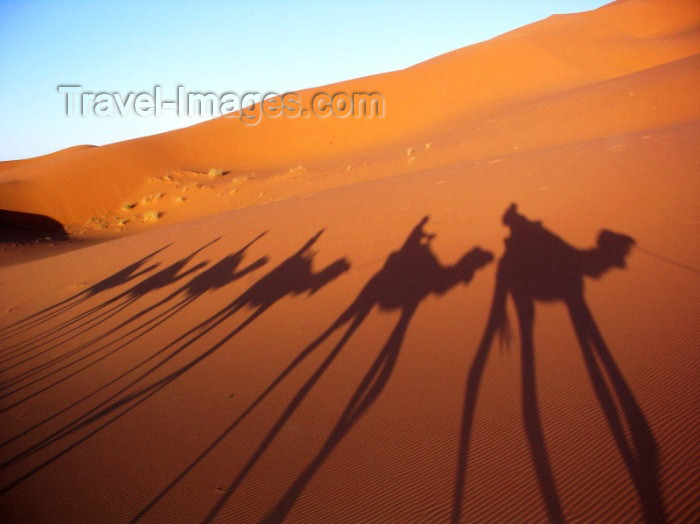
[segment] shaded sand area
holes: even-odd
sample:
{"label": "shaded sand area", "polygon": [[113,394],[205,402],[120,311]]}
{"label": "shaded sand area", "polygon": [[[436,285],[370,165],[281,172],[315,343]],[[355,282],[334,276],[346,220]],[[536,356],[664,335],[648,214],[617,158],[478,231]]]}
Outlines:
{"label": "shaded sand area", "polygon": [[[75,238],[104,240],[95,245],[1,268],[0,275],[0,508],[8,522],[450,522],[687,522],[697,520],[700,275],[698,24],[698,2],[627,0],[587,13],[552,18],[398,72],[347,82],[341,88],[381,90],[392,108],[383,121],[274,121],[246,129],[221,119],[171,133],[100,147],[86,147],[9,165],[0,172],[0,208],[44,214],[64,223]],[[460,93],[428,108],[408,111],[411,95],[439,82]],[[498,345],[506,314],[510,319],[510,345]],[[160,214],[154,222],[143,220],[149,210]]]}

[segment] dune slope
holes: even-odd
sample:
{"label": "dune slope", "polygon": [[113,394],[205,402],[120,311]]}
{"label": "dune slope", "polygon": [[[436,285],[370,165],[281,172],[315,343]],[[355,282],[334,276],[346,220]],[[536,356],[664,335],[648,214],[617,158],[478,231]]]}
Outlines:
{"label": "dune slope", "polygon": [[[697,3],[625,0],[589,13],[553,18],[399,72],[353,82],[383,83],[408,100],[411,80],[428,86],[448,70],[457,76],[483,58],[487,73],[499,73],[492,56],[517,47],[530,60],[494,93],[478,86],[455,111],[442,104],[407,124],[408,114],[367,124],[366,137],[336,123],[274,121],[244,132],[223,119],[164,135],[66,153],[44,161],[45,176],[28,176],[32,163],[1,172],[15,200],[70,222],[164,187],[200,183],[180,206],[164,209],[161,225],[78,250],[3,268],[0,277],[0,507],[8,522],[169,522],[173,521],[264,522],[687,522],[697,520],[698,359],[700,302],[700,186],[698,182]],[[563,254],[536,235],[513,264],[522,275],[544,257],[551,276],[539,284],[546,289],[581,272],[604,248],[594,249],[601,229],[630,236],[636,245],[603,274],[584,277],[585,289],[567,306],[562,299],[535,303],[531,346],[512,299],[505,303],[512,330],[510,346],[499,347],[491,304],[503,281],[496,269],[507,248],[503,240],[518,229],[531,233],[545,228],[579,251]],[[116,182],[111,166],[90,184],[80,170],[113,163],[136,166]],[[86,189],[90,205],[66,191],[48,203],[58,181]],[[235,156],[225,144],[250,144],[264,136],[271,141]],[[532,224],[501,221],[511,202]],[[214,164],[233,172],[210,181],[203,174]],[[242,203],[230,204],[217,194],[233,186]],[[572,66],[547,71],[552,58]],[[147,180],[170,169],[172,180]],[[249,170],[265,174],[231,182]],[[296,125],[309,131],[304,138],[290,132]]]}
{"label": "dune slope", "polygon": [[[614,270],[588,283],[585,298],[632,398],[620,399],[624,410],[640,409],[653,437],[645,443],[626,411],[619,415],[625,436],[621,442],[604,396],[599,398],[563,303],[537,304],[535,334],[537,404],[555,485],[553,496],[567,520],[610,521],[642,518],[643,500],[677,522],[693,520],[697,447],[697,330],[700,254],[697,246],[696,123],[626,136],[613,146],[605,138],[512,156],[500,162],[483,162],[375,181],[172,226],[3,270],[3,342],[3,504],[11,518],[27,521],[128,520],[141,514],[144,521],[197,520],[216,515],[224,521],[255,522],[273,509],[290,489],[289,522],[355,520],[446,521],[457,499],[463,521],[545,519],[547,507],[523,419],[518,336],[509,353],[493,346],[470,402],[476,402],[468,440],[462,438],[466,377],[474,377],[476,350],[485,327],[494,286],[495,263],[477,270],[469,284],[455,283],[443,295],[427,295],[404,325],[400,304],[391,308],[392,291],[420,285],[426,277],[396,274],[385,291],[389,309],[372,309],[343,346],[337,347],[349,324],[338,326],[318,347],[309,346],[344,312],[426,213],[433,255],[446,268],[477,245],[499,257],[503,252],[501,215],[510,201],[576,247],[590,247],[601,227],[623,232],[637,239],[626,270]],[[459,496],[454,492],[461,450],[468,457]],[[45,309],[42,316],[20,320]]]}
{"label": "dune slope", "polygon": [[[385,98],[384,118],[302,118],[264,118],[255,126],[243,124],[239,119],[223,117],[188,128],[149,137],[37,159],[1,172],[0,208],[45,214],[66,224],[81,224],[90,218],[115,212],[124,201],[132,200],[147,181],[181,170],[206,172],[213,167],[244,176],[253,173],[280,175],[300,165],[309,171],[320,165],[331,165],[334,171],[343,173],[343,184],[356,182],[355,173],[342,171],[372,154],[405,144],[408,139],[427,140],[436,128],[479,122],[486,113],[638,72],[691,56],[698,52],[700,15],[694,0],[674,0],[670,2],[652,1],[617,2],[591,12],[553,17],[476,45],[452,52],[407,69],[299,92],[303,107],[310,107],[310,98],[318,92],[378,92]],[[229,203],[229,208],[250,205],[246,198]],[[208,215],[208,207],[200,204],[191,214]]]}

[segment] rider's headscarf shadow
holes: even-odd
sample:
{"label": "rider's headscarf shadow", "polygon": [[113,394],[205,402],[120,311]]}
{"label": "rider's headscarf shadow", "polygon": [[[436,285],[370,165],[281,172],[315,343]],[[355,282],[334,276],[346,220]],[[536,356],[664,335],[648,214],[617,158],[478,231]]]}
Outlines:
{"label": "rider's headscarf shadow", "polygon": [[397,310],[401,312],[397,323],[350,399],[320,451],[295,480],[265,520],[279,522],[283,520],[312,477],[347,433],[380,395],[393,372],[407,328],[419,304],[430,294],[443,294],[460,282],[469,283],[476,271],[491,261],[493,256],[477,247],[466,253],[454,266],[442,266],[433,253],[429,243],[435,235],[427,234],[423,229],[428,220],[427,215],[413,229],[399,250],[389,255],[383,267],[369,281],[351,304],[330,327],[300,353],[290,364],[234,423],[227,431],[231,430],[256,406],[306,357],[336,331],[346,325],[346,330],[327,356],[297,392],[259,446],[209,514],[206,521],[212,520],[226,503],[339,353],[375,306],[382,310]]}
{"label": "rider's headscarf shadow", "polygon": [[[616,364],[596,324],[583,296],[583,275],[597,278],[612,267],[625,268],[625,258],[635,241],[629,236],[604,230],[599,234],[596,248],[581,250],[573,247],[542,226],[541,222],[531,221],[517,212],[516,204],[511,204],[502,220],[511,229],[511,236],[505,240],[506,250],[498,265],[494,296],[484,335],[478,348],[467,377],[452,515],[453,522],[460,522],[468,468],[468,453],[479,388],[490,348],[496,333],[509,340],[506,300],[509,293],[513,298],[518,316],[521,342],[522,410],[526,435],[534,467],[549,520],[557,523],[565,520],[544,439],[536,392],[533,331],[535,301],[564,301],[568,309],[593,388],[616,444],[640,499],[643,516],[649,522],[665,521],[659,477],[659,459],[657,443],[637,401]],[[629,437],[624,433],[625,424],[629,429]]]}

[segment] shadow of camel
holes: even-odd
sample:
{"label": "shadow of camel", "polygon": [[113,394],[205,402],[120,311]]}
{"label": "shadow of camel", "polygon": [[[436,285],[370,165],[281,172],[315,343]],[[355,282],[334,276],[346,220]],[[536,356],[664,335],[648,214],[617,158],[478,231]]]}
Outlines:
{"label": "shadow of camel", "polygon": [[[209,261],[201,262],[188,269],[184,269],[199,253],[218,241],[219,237],[202,246],[188,255],[140,281],[121,293],[63,322],[58,326],[50,329],[15,346],[13,350],[22,352],[12,358],[25,357],[3,368],[2,373],[48,352],[65,343],[68,338],[75,338],[93,329],[107,319],[116,315],[153,291],[167,287],[198,271],[207,265]],[[54,364],[53,361],[25,371],[25,375]],[[59,357],[62,361],[70,355],[63,354]],[[2,364],[7,361],[3,359]]]}
{"label": "shadow of camel", "polygon": [[[220,311],[178,337],[131,369],[131,373],[162,355],[171,348],[175,348],[110,396],[49,435],[0,464],[0,471],[34,455],[39,451],[84,429],[89,429],[88,433],[38,465],[0,490],[0,495],[9,491],[87,440],[132,410],[211,355],[279,300],[288,295],[296,296],[305,293],[311,295],[349,269],[349,263],[344,259],[337,260],[316,273],[312,268],[314,254],[310,249],[324,231],[321,230],[305,243],[300,250],[282,262]],[[146,385],[141,383],[181,352],[244,307],[254,308],[253,313],[211,347],[170,373]],[[260,259],[254,266],[261,264],[265,259]]]}
{"label": "shadow of camel", "polygon": [[[7,411],[38,395],[43,393],[114,355],[166,321],[207,293],[226,286],[260,268],[268,261],[267,257],[262,257],[239,269],[250,246],[266,234],[262,233],[237,251],[226,256],[194,276],[189,281],[155,304],[133,315],[105,333],[100,334],[90,341],[69,352],[69,356],[76,354],[88,348],[93,344],[130,325],[140,318],[153,311],[165,309],[117,338],[101,345],[38,378],[34,378],[9,392],[0,394],[0,400],[70,368],[75,369],[19,399],[0,408],[0,413]],[[126,377],[148,361],[148,356],[142,363],[138,364],[114,377],[105,383],[11,438],[0,443],[1,448],[47,423],[71,409],[88,400]],[[97,355],[98,357],[79,367],[79,363]],[[105,353],[106,349],[121,341],[123,342]],[[166,308],[168,303],[174,303]]]}
{"label": "shadow of camel", "polygon": [[311,249],[324,230],[320,230],[311,238],[293,255],[285,260],[217,313],[189,330],[159,351],[158,354],[181,342],[178,348],[132,383],[142,380],[175,356],[243,308],[252,308],[253,312],[233,330],[202,354],[177,370],[148,387],[147,389],[160,388],[165,384],[173,380],[209,356],[230,340],[282,298],[288,295],[297,296],[306,293],[313,295],[320,289],[347,271],[351,267],[346,259],[338,259],[316,273],[312,269],[314,253]]}
{"label": "shadow of camel", "polygon": [[312,477],[348,432],[381,394],[393,371],[408,326],[419,304],[430,294],[443,294],[460,282],[468,283],[476,271],[491,261],[493,256],[477,247],[463,256],[455,265],[447,267],[441,265],[430,248],[430,240],[435,236],[424,233],[423,228],[429,219],[426,215],[414,228],[400,249],[390,254],[382,268],[367,283],[353,302],[330,327],[301,352],[292,362],[220,437],[178,477],[177,482],[188,472],[277,386],[308,355],[344,324],[350,324],[338,343],[297,392],[254,453],[205,519],[206,523],[213,520],[267,449],[317,382],[375,306],[382,310],[400,310],[401,314],[385,345],[379,352],[355,391],[321,450],[296,479],[264,521],[279,522],[283,520]]}
{"label": "shadow of camel", "polygon": [[[261,258],[244,268],[237,270],[243,259],[246,251],[252,244],[264,235],[264,232],[237,252],[228,255],[216,263],[203,270],[169,295],[152,305],[134,314],[111,329],[96,335],[88,341],[33,370],[28,371],[17,377],[14,382],[2,385],[0,399],[16,393],[67,369],[75,366],[121,341],[122,343],[96,359],[47,386],[32,393],[30,397],[35,396],[100,362],[135,342],[140,338],[170,319],[207,292],[223,287],[261,267],[268,261],[266,257]],[[133,327],[116,338],[91,349],[94,344],[101,342],[145,316],[162,308],[157,314]],[[22,385],[6,393],[3,391],[9,386],[14,386],[21,381]],[[0,413],[22,402],[27,398],[0,409]],[[49,370],[38,378],[28,379],[40,372]],[[78,357],[64,364],[60,363],[75,356]],[[111,382],[117,382],[124,375],[120,375]],[[174,302],[171,306],[165,307],[169,302]]]}
{"label": "shadow of camel", "polygon": [[[631,237],[606,230],[600,231],[595,248],[584,250],[574,248],[536,222],[531,221],[517,212],[516,204],[511,204],[502,220],[511,229],[511,236],[505,240],[506,251],[499,262],[494,297],[485,331],[470,368],[466,383],[453,503],[452,522],[460,522],[463,497],[467,477],[468,453],[479,388],[490,348],[497,332],[508,342],[509,334],[505,303],[509,292],[513,298],[519,319],[521,347],[522,412],[528,444],[534,468],[549,520],[553,522],[566,522],[545,444],[536,393],[535,366],[533,339],[534,301],[563,300],[567,306],[595,394],[640,500],[645,522],[665,522],[659,475],[659,455],[657,443],[641,409],[598,329],[583,296],[583,276],[597,278],[611,268],[624,268],[626,256],[635,242]],[[625,421],[629,430],[629,439],[625,433]]]}
{"label": "shadow of camel", "polygon": [[125,284],[157,268],[158,263],[142,268],[153,257],[170,246],[171,243],[156,250],[142,258],[83,290],[61,301],[40,310],[12,324],[0,329],[0,342],[50,320],[59,315],[70,310],[87,300],[103,292]]}

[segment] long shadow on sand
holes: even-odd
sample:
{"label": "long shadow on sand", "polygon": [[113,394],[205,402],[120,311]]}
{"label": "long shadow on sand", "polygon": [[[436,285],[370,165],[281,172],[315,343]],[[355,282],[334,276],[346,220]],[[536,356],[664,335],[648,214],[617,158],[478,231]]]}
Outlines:
{"label": "long shadow on sand", "polygon": [[[296,296],[306,293],[311,295],[349,269],[349,263],[341,258],[317,273],[312,270],[313,256],[312,247],[322,233],[322,229],[303,245],[301,249],[281,263],[220,311],[186,332],[150,356],[121,376],[125,376],[159,357],[157,361],[115,393],[59,429],[1,464],[0,471],[28,458],[45,448],[83,430],[88,432],[0,490],[2,495],[81,444],[106,427],[125,415],[218,350],[279,300],[288,295]],[[211,347],[175,370],[147,385],[143,385],[144,381],[202,337],[224,322],[244,307],[254,308],[253,313]],[[201,290],[217,286],[211,282],[195,281],[193,289]],[[258,267],[266,262],[266,257],[253,263],[245,272]],[[234,256],[236,260],[240,261],[240,256]]]}
{"label": "long shadow on sand", "polygon": [[[6,372],[40,356],[64,344],[68,340],[82,335],[94,329],[107,319],[130,307],[149,293],[178,282],[207,265],[207,262],[201,262],[186,270],[183,269],[203,250],[219,240],[218,238],[209,242],[181,259],[140,281],[121,293],[74,316],[55,327],[12,346],[10,352],[13,356],[0,359],[1,368],[0,372]],[[33,368],[28,369],[13,380],[23,379],[35,374],[70,357],[74,353],[64,353],[58,357]],[[95,295],[96,285],[76,296],[76,300],[68,299],[67,307],[71,308]],[[107,283],[112,287],[118,283],[117,278]],[[3,389],[12,386],[14,382],[3,384]],[[61,306],[51,314],[61,311]],[[103,286],[98,290],[102,291],[108,288]],[[14,360],[11,365],[7,363]]]}
{"label": "long shadow on sand", "polygon": [[[497,332],[507,338],[506,298],[509,292],[515,303],[520,327],[522,388],[522,415],[531,456],[548,517],[551,522],[566,522],[545,444],[536,393],[535,364],[533,340],[534,304],[536,300],[547,301],[561,300],[566,303],[594,391],[619,451],[640,499],[643,516],[646,522],[665,522],[665,517],[659,475],[660,462],[658,446],[647,420],[600,333],[583,296],[583,275],[598,278],[612,267],[625,268],[625,258],[635,241],[630,237],[603,229],[597,238],[597,247],[586,250],[576,249],[543,227],[540,222],[534,222],[519,214],[514,203],[506,212],[502,220],[511,230],[511,236],[505,240],[507,250],[499,262],[494,297],[484,335],[478,348],[467,377],[453,501],[452,522],[460,522],[468,470],[468,454],[478,394],[490,347]],[[625,422],[630,436],[625,433]]]}
{"label": "long shadow on sand", "polygon": [[[106,332],[98,330],[101,323],[132,306],[146,295],[180,281],[206,266],[208,262],[200,262],[189,268],[185,269],[198,254],[219,239],[218,237],[154,274],[155,265],[138,272],[140,265],[167,246],[79,293],[43,311],[60,321],[62,314],[102,292],[129,282],[146,273],[152,273],[117,295],[63,321],[58,326],[28,340],[15,349],[15,355],[1,361],[4,365],[0,371],[5,374],[14,368],[24,365],[25,369],[9,378],[5,378],[0,386],[0,400],[4,401],[0,413],[5,412],[49,390],[113,355],[147,332],[143,330],[119,346],[96,359],[90,359],[124,337],[102,344],[96,349],[89,350],[94,344],[102,341],[129,323],[131,319]],[[91,331],[98,332],[91,340],[69,350],[63,350],[57,355],[31,367],[26,367],[27,363],[53,350],[67,346],[72,339]],[[1,448],[93,396],[121,378],[120,376],[109,383],[8,440],[0,443]],[[33,387],[33,391],[18,399],[16,394]],[[127,335],[141,329],[143,325],[129,331]],[[183,301],[182,308],[191,302]],[[6,400],[14,396],[14,400]]]}
{"label": "long shadow on sand", "polygon": [[[63,355],[71,356],[86,349],[92,344],[107,338],[130,325],[129,330],[118,337],[97,347],[40,377],[24,383],[12,391],[0,395],[0,399],[20,391],[87,360],[85,364],[34,390],[23,398],[15,400],[0,409],[0,413],[7,411],[38,395],[42,394],[117,353],[124,348],[132,345],[136,340],[166,321],[170,321],[175,315],[209,292],[222,288],[263,266],[268,261],[267,257],[260,258],[242,269],[238,269],[244,259],[247,249],[266,233],[262,233],[238,251],[228,255],[197,274],[182,286],[156,303],[133,315],[105,333],[101,333],[94,339]],[[121,373],[77,400],[0,444],[0,449],[71,410],[124,379],[156,356],[152,355],[147,357],[138,364]],[[158,313],[134,327],[132,326],[136,321],[152,312]],[[121,341],[122,343],[106,352],[105,349]],[[89,360],[93,355],[98,358]]]}
{"label": "long shadow on sand", "polygon": [[[263,266],[267,261],[266,257],[257,260],[241,270],[237,270],[243,259],[246,251],[252,244],[264,235],[264,232],[238,251],[226,256],[218,262],[201,271],[172,293],[154,304],[134,314],[116,326],[104,332],[100,332],[93,338],[41,365],[26,371],[0,387],[0,400],[63,372],[70,368],[75,370],[33,392],[29,395],[0,409],[1,413],[57,385],[119,352],[122,349],[131,345],[146,334],[173,317],[206,293],[221,288]],[[103,389],[122,379],[124,375],[119,375],[102,388]],[[148,317],[150,313],[158,313],[134,326],[141,317]],[[121,331],[121,335],[104,343],[104,340]],[[120,342],[122,343],[108,351],[104,350]],[[85,361],[89,362],[76,369],[77,365]],[[102,355],[92,360],[88,360],[101,353]],[[12,390],[6,391],[10,386],[16,386]],[[64,364],[70,357],[76,357]],[[101,343],[96,348],[92,348],[97,343]],[[46,372],[35,378],[40,372]],[[204,267],[200,264],[194,267]],[[168,303],[173,303],[167,308]]]}
{"label": "long shadow on sand", "polygon": [[69,311],[84,302],[104,292],[128,283],[152,271],[158,267],[158,263],[142,268],[149,260],[170,246],[170,244],[160,248],[78,293],[67,298],[0,329],[0,343],[23,332],[33,328]]}
{"label": "long shadow on sand", "polygon": [[254,453],[205,519],[207,522],[213,520],[246,477],[360,325],[375,306],[383,310],[401,310],[401,315],[394,329],[355,391],[321,450],[292,484],[266,520],[277,522],[283,520],[309,481],[348,432],[377,399],[390,379],[408,326],[419,304],[431,293],[440,295],[445,293],[459,282],[469,283],[476,271],[493,259],[491,254],[476,248],[467,253],[453,266],[443,267],[432,252],[429,243],[432,236],[422,230],[429,217],[424,217],[411,232],[401,249],[391,254],[380,271],[372,277],[352,303],[328,329],[303,350],[296,357],[239,417],[172,482],[131,521],[138,521],[200,462],[308,356],[329,337],[344,325],[349,324],[341,339],[293,397]]}

